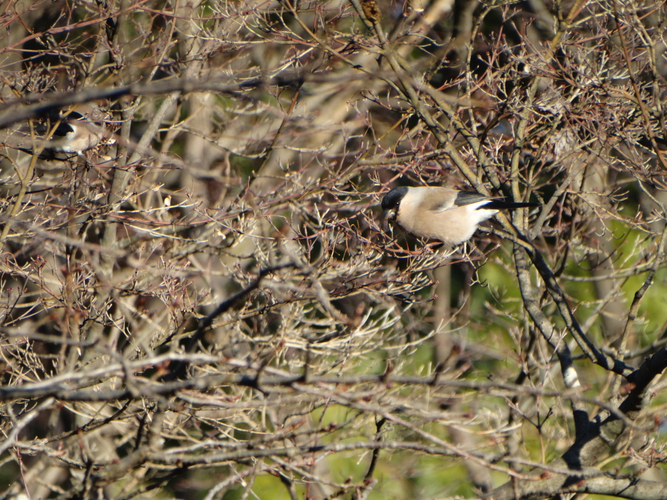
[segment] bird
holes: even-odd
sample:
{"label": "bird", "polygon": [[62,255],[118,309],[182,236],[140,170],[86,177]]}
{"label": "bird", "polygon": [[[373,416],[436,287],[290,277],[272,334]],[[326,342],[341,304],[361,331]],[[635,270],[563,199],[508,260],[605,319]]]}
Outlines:
{"label": "bird", "polygon": [[103,143],[111,145],[115,142],[104,128],[101,121],[96,120],[97,115],[102,116],[96,107],[88,107],[92,110],[86,115],[78,111],[70,111],[66,113],[52,113],[41,123],[37,123],[32,132],[27,126],[23,126],[1,138],[0,142],[11,147],[30,153],[44,150],[51,153],[56,153],[60,152],[82,156],[85,151],[92,149]]}
{"label": "bird", "polygon": [[514,209],[540,206],[534,203],[522,202],[512,202],[502,199],[490,198],[474,191],[462,191],[444,187],[409,187],[401,186],[390,190],[383,198],[381,203],[382,209],[406,231],[418,237],[438,240],[451,247],[458,245],[470,239],[480,223],[494,216],[502,209]]}
{"label": "bird", "polygon": [[84,152],[97,146],[101,142],[104,137],[104,131],[101,127],[90,122],[79,112],[73,111],[68,114],[65,118],[62,118],[53,132],[49,140],[45,141],[45,147],[53,151],[62,152],[80,155]]}

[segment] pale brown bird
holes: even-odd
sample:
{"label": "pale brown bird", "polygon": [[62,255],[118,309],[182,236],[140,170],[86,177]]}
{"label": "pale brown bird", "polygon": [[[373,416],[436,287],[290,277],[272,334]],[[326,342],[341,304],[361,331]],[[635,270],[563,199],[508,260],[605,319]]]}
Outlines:
{"label": "pale brown bird", "polygon": [[[92,111],[85,115],[78,111],[72,111],[62,115],[53,113],[45,123],[37,123],[31,133],[30,128],[24,125],[0,138],[1,142],[8,146],[30,152],[41,150],[82,155],[84,151],[92,149],[102,143],[111,144],[115,142],[99,120],[99,112]],[[98,108],[89,108],[94,110]]]}
{"label": "pale brown bird", "polygon": [[[77,112],[72,112],[60,121],[49,139],[44,141],[44,148],[52,151],[69,153],[81,155],[83,152],[95,147],[101,142],[104,137],[104,130],[99,126],[87,121],[85,117]],[[44,134],[49,131],[43,130]]]}
{"label": "pale brown bird", "polygon": [[382,200],[382,208],[406,231],[418,237],[439,240],[449,246],[458,245],[470,239],[480,223],[492,217],[502,209],[513,209],[539,206],[533,203],[518,203],[489,198],[476,192],[460,191],[443,187],[398,187],[389,191]]}

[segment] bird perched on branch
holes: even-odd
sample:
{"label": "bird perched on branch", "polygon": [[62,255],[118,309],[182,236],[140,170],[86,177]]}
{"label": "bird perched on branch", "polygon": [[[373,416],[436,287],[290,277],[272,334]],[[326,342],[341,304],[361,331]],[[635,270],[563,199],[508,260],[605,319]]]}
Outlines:
{"label": "bird perched on branch", "polygon": [[32,131],[29,127],[24,125],[7,136],[2,138],[2,142],[11,147],[32,153],[36,151],[59,152],[81,155],[86,151],[94,148],[103,143],[111,144],[115,142],[104,128],[104,116],[97,106],[78,106],[76,110],[72,110],[68,112],[53,113],[41,122],[36,123]]}
{"label": "bird perched on branch", "polygon": [[489,198],[476,192],[460,191],[443,187],[403,187],[392,188],[382,199],[382,208],[406,231],[418,237],[440,240],[448,246],[458,245],[470,239],[480,223],[492,217],[502,209],[515,209],[539,206],[533,203],[517,203],[499,199]]}
{"label": "bird perched on branch", "polygon": [[80,113],[75,111],[70,113],[63,119],[58,124],[50,138],[45,143],[45,148],[59,152],[74,153],[80,155],[84,152],[97,146],[101,142],[104,137],[104,131],[100,125],[90,122]]}

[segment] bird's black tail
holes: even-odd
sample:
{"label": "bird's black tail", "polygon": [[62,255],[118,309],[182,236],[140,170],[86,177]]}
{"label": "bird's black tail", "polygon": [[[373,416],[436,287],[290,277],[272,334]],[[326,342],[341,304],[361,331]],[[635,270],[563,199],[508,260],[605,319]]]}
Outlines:
{"label": "bird's black tail", "polygon": [[540,205],[536,203],[524,202],[512,202],[500,199],[501,200],[491,200],[486,204],[479,207],[478,209],[492,210],[511,209],[509,210],[521,208],[537,207]]}

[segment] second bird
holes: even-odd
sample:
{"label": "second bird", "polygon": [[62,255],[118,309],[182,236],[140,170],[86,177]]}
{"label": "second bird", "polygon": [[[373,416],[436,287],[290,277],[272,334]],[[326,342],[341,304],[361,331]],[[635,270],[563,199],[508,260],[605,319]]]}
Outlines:
{"label": "second bird", "polygon": [[489,198],[476,192],[460,191],[443,187],[397,187],[388,192],[382,200],[382,207],[406,231],[418,237],[440,240],[448,246],[458,245],[470,239],[480,223],[494,216],[501,209],[513,209],[539,206],[533,203],[518,203]]}

